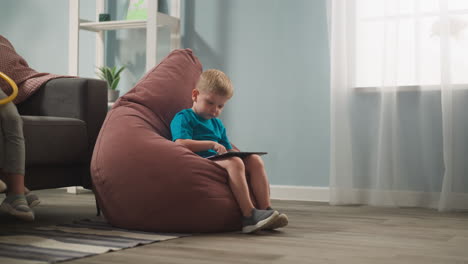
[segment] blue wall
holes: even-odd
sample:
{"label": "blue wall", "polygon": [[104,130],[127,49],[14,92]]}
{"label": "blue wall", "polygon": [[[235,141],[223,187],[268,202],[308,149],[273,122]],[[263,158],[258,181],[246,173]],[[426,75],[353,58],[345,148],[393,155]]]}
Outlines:
{"label": "blue wall", "polygon": [[[329,143],[330,139],[329,122],[329,66],[325,0],[297,0],[293,1],[279,0],[239,0],[233,1],[221,0],[190,0],[182,2],[182,16],[183,46],[194,50],[205,68],[218,68],[224,71],[231,77],[236,90],[222,117],[228,130],[231,140],[243,150],[268,151],[265,161],[272,185],[329,186]],[[3,2],[0,11],[0,33],[10,39],[18,50],[33,67],[41,71],[67,74],[68,24],[68,1],[58,0],[17,0]],[[107,34],[108,44],[107,63],[111,65],[127,65],[129,70],[124,74],[121,84],[124,91],[128,91],[145,72],[145,30],[122,30]],[[80,63],[80,76],[94,76],[94,42],[93,33],[81,31]],[[128,1],[110,1],[109,11],[115,19],[124,19]],[[82,18],[94,19],[94,1],[81,1]],[[159,59],[168,52],[167,29],[161,29]]]}
{"label": "blue wall", "polygon": [[[58,0],[43,0],[39,1],[29,0],[16,0],[14,1],[2,1],[0,8],[0,34],[10,40],[19,54],[23,56],[31,67],[41,72],[49,72],[59,74],[68,74],[68,1]],[[93,77],[95,70],[94,66],[95,42],[94,33],[81,31],[80,36],[80,64],[79,71],[81,76]],[[81,17],[85,19],[94,20],[95,16],[94,10],[95,6],[94,1],[81,1],[80,9]]]}
{"label": "blue wall", "polygon": [[183,45],[193,49],[206,68],[218,68],[226,72],[231,78],[236,89],[234,97],[228,104],[223,117],[227,127],[231,140],[241,148],[249,150],[264,150],[269,152],[265,159],[272,184],[315,186],[328,186],[329,176],[329,66],[325,1],[299,1],[269,0],[243,1],[191,0],[185,1],[183,28],[184,34]]}

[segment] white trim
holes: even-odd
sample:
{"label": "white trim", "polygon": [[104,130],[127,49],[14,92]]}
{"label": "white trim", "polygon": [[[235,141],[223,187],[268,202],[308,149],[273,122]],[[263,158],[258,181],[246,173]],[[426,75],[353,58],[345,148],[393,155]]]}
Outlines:
{"label": "white trim", "polygon": [[[334,201],[330,203],[334,205],[367,204],[373,206],[398,207],[411,207],[434,208],[438,208],[440,200],[440,193],[432,192],[400,191],[371,190],[363,189],[342,189],[334,190],[337,194]],[[330,187],[325,187],[303,186],[281,185],[270,185],[271,199],[286,200],[308,201],[321,202],[330,202]],[[464,193],[451,193],[447,196],[452,205],[448,210],[468,210],[468,194]]]}
{"label": "white trim", "polygon": [[79,40],[79,0],[69,0],[69,30],[68,35],[69,33],[68,52],[68,74],[74,76],[78,76],[78,68],[79,46],[78,48]]}
{"label": "white trim", "polygon": [[[79,27],[81,29],[90,31],[97,32],[108,30],[133,29],[131,28],[147,28],[150,23],[145,20],[123,20],[101,21],[96,22],[84,19],[79,19],[80,22]],[[177,28],[179,24],[179,20],[173,17],[167,15],[163,13],[157,12],[156,22],[151,22],[158,27],[162,27],[167,26],[173,29]]]}
{"label": "white trim", "polygon": [[158,31],[157,26],[157,20],[161,15],[157,13],[158,7],[158,0],[149,0],[148,3],[147,27],[146,30],[146,71],[148,71],[156,65],[157,61],[157,35]]}
{"label": "white trim", "polygon": [[[441,201],[439,192],[427,192],[387,190],[362,189],[350,188],[336,188],[333,190],[334,196],[330,204],[335,205],[365,204],[373,206],[396,207],[411,207],[434,208],[439,208],[439,204]],[[447,210],[468,210],[468,193],[449,193],[445,195],[447,200],[450,201],[451,206],[448,207]]]}
{"label": "white trim", "polygon": [[175,17],[179,19],[180,19],[180,0],[171,0],[170,5],[170,16]]}
{"label": "white trim", "polygon": [[81,186],[73,186],[71,187],[65,187],[61,188],[64,189],[68,192],[66,193],[78,194],[90,191],[86,189]]}
{"label": "white trim", "polygon": [[[98,68],[104,66],[105,57],[105,53],[104,49],[105,45],[105,38],[103,30],[96,33],[95,44],[95,67]],[[105,13],[105,4],[104,0],[97,0],[96,3],[96,21],[99,21],[99,16],[101,13]]]}
{"label": "white trim", "polygon": [[319,187],[309,186],[305,187],[303,186],[281,185],[271,185],[270,187],[271,195],[271,199],[287,200],[310,201],[325,202],[329,202],[329,187]]}

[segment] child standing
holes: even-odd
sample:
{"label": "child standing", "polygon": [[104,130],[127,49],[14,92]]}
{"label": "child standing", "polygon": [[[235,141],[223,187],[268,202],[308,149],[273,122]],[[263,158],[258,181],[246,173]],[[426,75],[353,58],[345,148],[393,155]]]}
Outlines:
{"label": "child standing", "polygon": [[[192,92],[193,106],[176,114],[171,124],[172,140],[186,147],[202,157],[207,157],[219,153],[230,151],[235,151],[227,137],[225,128],[218,117],[221,113],[226,103],[233,96],[233,90],[231,82],[225,74],[218,70],[211,69],[202,73],[196,87]],[[269,184],[262,159],[257,155],[251,155],[243,159],[236,157],[214,160],[217,164],[226,169],[229,175],[229,185],[240,207],[243,216],[242,223],[242,233],[251,233],[259,230],[274,229],[286,226],[288,222],[287,216],[279,213],[271,208],[269,193]],[[246,177],[246,173],[250,173],[252,191],[256,199],[258,209],[254,207],[249,191]]]}
{"label": "child standing", "polygon": [[[0,71],[14,80],[18,84],[19,88],[18,95],[14,101],[0,106],[0,175],[5,183],[1,189],[6,189],[7,196],[0,206],[1,210],[24,220],[34,220],[34,212],[30,209],[40,203],[39,198],[28,190],[24,185],[25,163],[25,146],[23,132],[23,122],[14,103],[18,103],[23,101],[39,88],[42,83],[56,76],[40,73],[30,68],[27,63],[16,51],[8,39],[0,34]],[[6,94],[11,88],[8,83],[0,78],[0,99],[6,97]],[[43,78],[39,81],[37,78],[27,89],[21,89],[25,82],[37,77]]]}
{"label": "child standing", "polygon": [[[25,162],[25,149],[23,133],[23,123],[15,105],[11,102],[0,106],[0,166],[0,171],[6,183],[7,189],[7,196],[0,206],[0,209],[21,219],[30,221],[34,220],[34,213],[28,204],[25,194],[26,190],[24,186]],[[0,88],[0,98],[8,97]]]}

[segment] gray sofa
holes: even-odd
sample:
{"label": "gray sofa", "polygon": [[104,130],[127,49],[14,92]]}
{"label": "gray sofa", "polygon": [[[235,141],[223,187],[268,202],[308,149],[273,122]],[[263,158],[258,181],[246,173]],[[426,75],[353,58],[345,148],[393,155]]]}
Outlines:
{"label": "gray sofa", "polygon": [[107,87],[106,82],[94,79],[76,78],[61,78],[48,81],[40,90],[18,106],[18,110],[24,121],[24,133],[26,149],[26,166],[25,185],[32,190],[76,186],[82,186],[89,189],[92,187],[90,172],[90,162],[95,142],[107,112]]}

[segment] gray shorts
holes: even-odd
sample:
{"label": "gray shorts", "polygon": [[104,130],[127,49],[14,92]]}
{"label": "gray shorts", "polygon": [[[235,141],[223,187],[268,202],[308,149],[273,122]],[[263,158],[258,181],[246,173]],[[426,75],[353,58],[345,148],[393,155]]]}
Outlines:
{"label": "gray shorts", "polygon": [[[20,174],[24,175],[25,171],[25,148],[23,132],[23,122],[14,103],[10,102],[0,106],[0,167],[5,173]],[[0,98],[2,99],[8,96],[0,89]]]}

